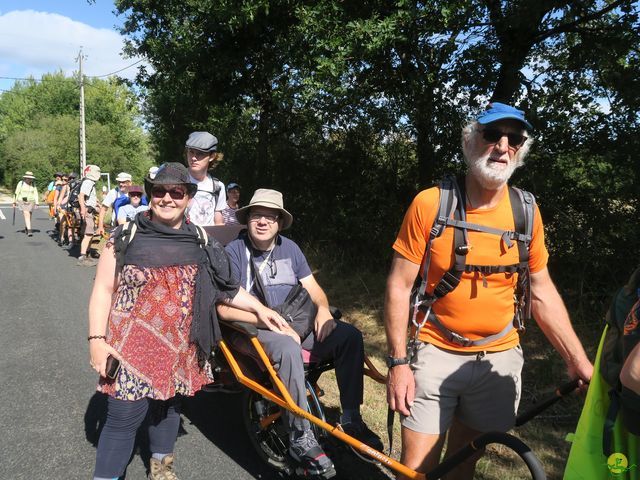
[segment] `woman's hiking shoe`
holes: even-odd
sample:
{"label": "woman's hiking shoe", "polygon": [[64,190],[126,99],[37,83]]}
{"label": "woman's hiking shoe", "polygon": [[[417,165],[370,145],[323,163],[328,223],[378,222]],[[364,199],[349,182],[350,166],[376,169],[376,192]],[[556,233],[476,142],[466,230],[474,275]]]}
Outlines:
{"label": "woman's hiking shoe", "polygon": [[148,480],[179,480],[177,476],[173,470],[173,465],[174,457],[172,454],[168,454],[161,460],[156,459],[151,456],[150,463],[150,469],[148,477]]}
{"label": "woman's hiking shoe", "polygon": [[310,430],[308,430],[296,439],[290,442],[289,455],[300,464],[296,469],[296,474],[306,477],[314,477],[318,476],[327,479],[332,478],[336,474],[334,466],[332,462],[320,446]]}
{"label": "woman's hiking shoe", "polygon": [[369,428],[362,420],[358,420],[358,421],[341,424],[342,429],[345,433],[378,451],[382,452],[384,447],[379,436],[371,430]]}

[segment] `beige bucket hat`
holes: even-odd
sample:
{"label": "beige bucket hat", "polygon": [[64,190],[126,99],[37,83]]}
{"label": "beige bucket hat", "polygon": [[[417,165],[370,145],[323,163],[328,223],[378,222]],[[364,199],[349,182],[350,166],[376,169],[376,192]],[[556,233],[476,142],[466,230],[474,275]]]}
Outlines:
{"label": "beige bucket hat", "polygon": [[279,210],[283,218],[282,227],[282,231],[290,227],[293,221],[293,217],[288,211],[284,209],[282,193],[278,191],[269,189],[258,189],[255,192],[249,204],[235,211],[236,218],[241,224],[246,225],[248,222],[248,215],[251,208],[255,206],[261,206]]}

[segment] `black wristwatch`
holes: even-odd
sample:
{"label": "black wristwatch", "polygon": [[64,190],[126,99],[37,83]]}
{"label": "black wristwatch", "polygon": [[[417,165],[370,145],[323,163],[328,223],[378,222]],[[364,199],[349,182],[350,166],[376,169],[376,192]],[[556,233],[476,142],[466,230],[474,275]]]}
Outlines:
{"label": "black wristwatch", "polygon": [[386,356],[386,364],[389,369],[399,365],[405,365],[409,363],[409,359],[406,357],[398,358],[390,356]]}

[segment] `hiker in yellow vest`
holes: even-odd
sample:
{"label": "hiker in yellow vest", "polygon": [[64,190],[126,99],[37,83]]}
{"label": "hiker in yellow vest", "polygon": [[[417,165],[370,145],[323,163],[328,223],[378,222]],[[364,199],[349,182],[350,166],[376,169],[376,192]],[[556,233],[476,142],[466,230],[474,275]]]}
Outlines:
{"label": "hiker in yellow vest", "polygon": [[13,205],[14,209],[17,205],[23,213],[25,224],[25,233],[30,237],[32,236],[31,219],[34,208],[38,206],[38,193],[37,188],[34,183],[35,177],[31,171],[27,171],[20,182],[18,182],[14,194]]}

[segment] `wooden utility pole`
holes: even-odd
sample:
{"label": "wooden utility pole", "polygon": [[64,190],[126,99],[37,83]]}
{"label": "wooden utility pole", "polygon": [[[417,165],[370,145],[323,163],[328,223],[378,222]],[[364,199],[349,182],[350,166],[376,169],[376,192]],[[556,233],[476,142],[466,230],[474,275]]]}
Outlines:
{"label": "wooden utility pole", "polygon": [[83,60],[82,49],[81,47],[77,59],[79,63],[79,76],[80,98],[80,103],[79,107],[80,117],[79,142],[80,158],[80,177],[84,176],[84,171],[86,167],[86,150],[85,127],[84,91],[84,81],[82,65]]}

